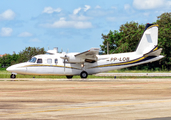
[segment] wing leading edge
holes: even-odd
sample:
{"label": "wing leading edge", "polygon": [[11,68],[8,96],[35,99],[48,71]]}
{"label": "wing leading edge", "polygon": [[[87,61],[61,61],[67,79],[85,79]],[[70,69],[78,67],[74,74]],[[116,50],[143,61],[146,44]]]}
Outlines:
{"label": "wing leading edge", "polygon": [[99,54],[99,50],[101,49],[97,48],[92,48],[89,50],[75,55],[76,58],[85,59],[85,62],[93,63],[97,61],[99,59],[95,56]]}

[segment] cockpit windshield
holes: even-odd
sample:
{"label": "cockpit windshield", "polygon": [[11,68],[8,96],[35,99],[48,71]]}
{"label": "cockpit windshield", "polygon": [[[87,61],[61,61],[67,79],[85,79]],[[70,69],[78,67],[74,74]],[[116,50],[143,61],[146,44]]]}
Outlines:
{"label": "cockpit windshield", "polygon": [[37,59],[38,58],[33,57],[28,61],[31,62],[35,63]]}

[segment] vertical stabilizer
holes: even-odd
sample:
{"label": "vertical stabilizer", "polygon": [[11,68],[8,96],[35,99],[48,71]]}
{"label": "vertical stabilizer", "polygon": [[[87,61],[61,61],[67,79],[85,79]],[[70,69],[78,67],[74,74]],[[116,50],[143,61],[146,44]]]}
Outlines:
{"label": "vertical stabilizer", "polygon": [[156,24],[147,24],[144,32],[142,37],[136,50],[136,53],[139,54],[145,54],[149,52],[155,50],[153,49],[157,49],[158,39],[158,25]]}

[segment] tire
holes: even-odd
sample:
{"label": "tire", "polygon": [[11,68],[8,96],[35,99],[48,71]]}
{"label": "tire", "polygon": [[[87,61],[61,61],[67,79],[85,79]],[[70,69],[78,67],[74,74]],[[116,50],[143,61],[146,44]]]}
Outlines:
{"label": "tire", "polygon": [[80,74],[80,77],[83,78],[87,78],[88,77],[88,73],[86,71],[82,71]]}
{"label": "tire", "polygon": [[73,76],[67,76],[66,75],[67,79],[72,79]]}
{"label": "tire", "polygon": [[15,74],[11,74],[10,78],[15,79],[16,77],[16,75]]}

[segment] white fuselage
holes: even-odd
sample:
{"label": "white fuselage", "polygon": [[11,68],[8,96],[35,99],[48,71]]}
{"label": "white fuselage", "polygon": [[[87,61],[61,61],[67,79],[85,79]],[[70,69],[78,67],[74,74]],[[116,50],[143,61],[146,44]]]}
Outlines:
{"label": "white fuselage", "polygon": [[[35,60],[28,62],[13,65],[7,68],[7,71],[9,71],[13,73],[13,74],[17,74],[36,75],[79,75],[82,71],[86,71],[89,75],[107,71],[124,68],[133,66],[146,63],[155,61],[160,59],[164,56],[159,56],[152,58],[148,59],[144,57],[142,56],[144,55],[138,55],[134,52],[129,52],[131,53],[112,54],[108,55],[96,55],[97,59],[98,59],[97,62],[91,63],[82,61],[81,59],[79,60],[80,59],[75,60],[79,62],[75,63],[69,62],[64,62],[64,59],[60,58],[64,55],[62,53],[58,53],[53,55],[49,55],[47,54],[34,56]],[[66,54],[69,56],[73,56],[78,53],[69,53],[71,54]],[[41,62],[37,62],[40,60],[41,58]]]}
{"label": "white fuselage", "polygon": [[69,78],[70,78],[74,75],[79,75],[82,77],[80,78],[85,78],[89,75],[102,72],[118,69],[129,67],[142,64],[151,62],[156,61],[164,57],[164,56],[160,55],[162,48],[158,49],[157,45],[158,43],[158,25],[156,24],[147,24],[142,37],[139,43],[135,52],[124,53],[105,55],[98,55],[98,53],[100,49],[98,48],[91,48],[90,50],[80,53],[57,53],[56,49],[52,50],[50,50],[46,51],[52,55],[43,54],[45,55],[38,55],[32,58],[29,62],[13,65],[7,68],[7,72],[8,71],[12,72],[11,77],[11,78],[15,78],[15,74],[20,73],[18,74],[23,74],[44,75],[66,75],[68,79]]}

